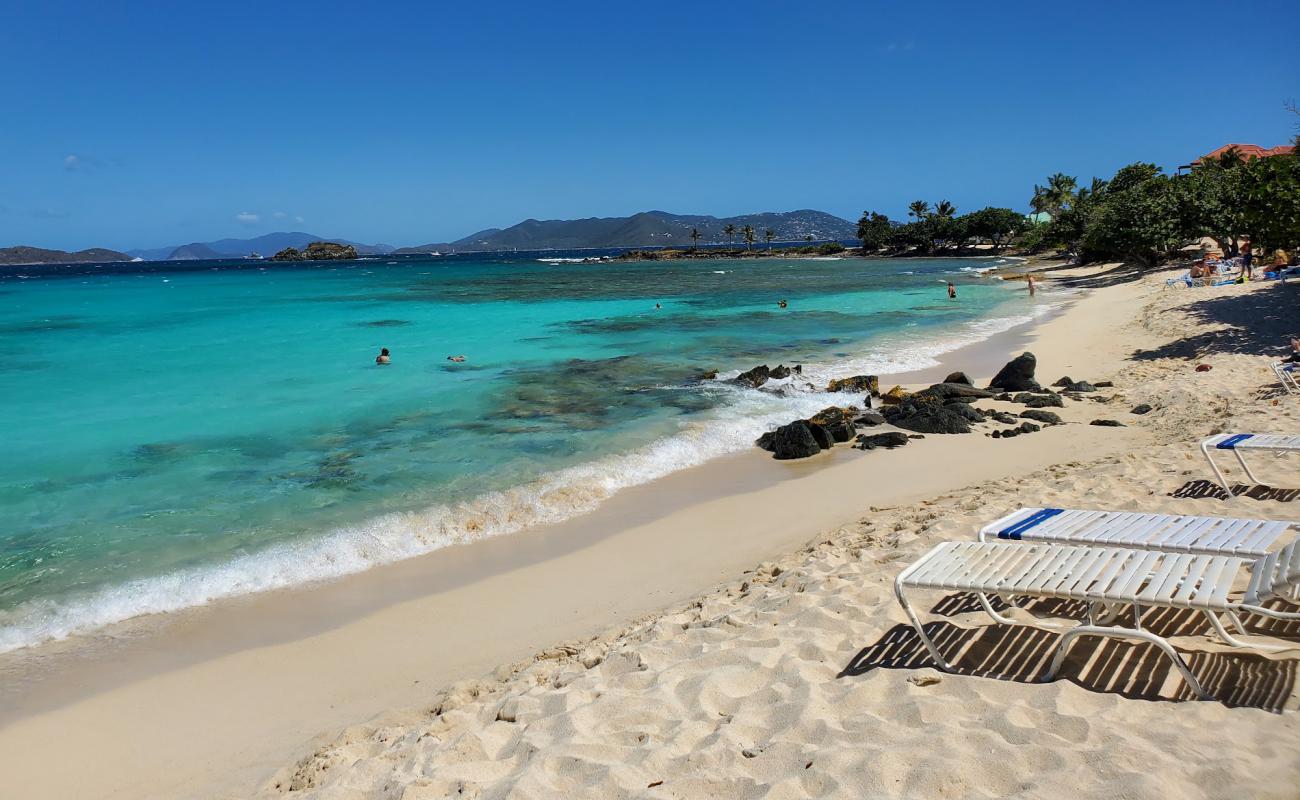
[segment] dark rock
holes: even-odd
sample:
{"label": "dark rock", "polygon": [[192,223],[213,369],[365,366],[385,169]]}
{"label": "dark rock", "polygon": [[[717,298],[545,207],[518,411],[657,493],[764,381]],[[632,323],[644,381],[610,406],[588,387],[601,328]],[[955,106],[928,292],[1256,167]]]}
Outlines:
{"label": "dark rock", "polygon": [[1112,381],[1106,380],[1104,381],[1096,381],[1092,384],[1098,388],[1113,388],[1114,384]]}
{"label": "dark rock", "polygon": [[825,429],[835,442],[847,442],[854,436],[854,420],[857,413],[857,408],[848,408],[830,407],[809,418],[809,422]]}
{"label": "dark rock", "polygon": [[1010,393],[1006,392],[1001,393],[997,394],[992,398],[995,400],[1005,402],[1014,402],[1013,397]]}
{"label": "dark rock", "polygon": [[1061,424],[1062,420],[1058,415],[1053,412],[1036,409],[1031,409],[1020,413],[1020,418],[1029,419],[1053,425],[1057,424]]}
{"label": "dark rock", "polygon": [[1098,388],[1094,385],[1085,381],[1078,381],[1070,384],[1066,387],[1069,391],[1076,392],[1096,392]]}
{"label": "dark rock", "polygon": [[963,384],[967,386],[973,386],[973,382],[964,372],[958,371],[950,374],[944,379],[943,383],[958,384]]}
{"label": "dark rock", "polygon": [[1025,352],[1006,364],[997,374],[990,383],[989,388],[1010,391],[1022,391],[1041,388],[1034,378],[1036,366],[1036,357],[1031,353]]}
{"label": "dark rock", "polygon": [[865,392],[872,395],[879,395],[879,382],[877,376],[860,375],[847,378],[831,380],[827,388],[827,392]]}
{"label": "dark rock", "polygon": [[907,437],[909,439],[918,440],[926,438],[924,434],[908,434]]}
{"label": "dark rock", "polygon": [[767,365],[759,365],[745,372],[743,372],[733,379],[733,382],[754,388],[758,388],[764,384],[769,380],[771,372]]}
{"label": "dark rock", "polygon": [[1002,434],[1000,430],[994,430],[988,435],[994,438],[1001,438]]}
{"label": "dark rock", "polygon": [[1136,406],[1129,412],[1136,415],[1145,415],[1154,409],[1151,405],[1143,403]]}
{"label": "dark rock", "polygon": [[770,431],[763,434],[755,441],[755,445],[761,449],[771,452],[775,449],[775,431]]}
{"label": "dark rock", "polygon": [[1013,398],[1013,402],[1021,403],[1032,408],[1057,407],[1063,407],[1064,403],[1060,395],[1052,394],[1042,394],[1020,393]]}
{"label": "dark rock", "polygon": [[1017,423],[1017,417],[1009,413],[1001,411],[993,411],[988,413],[990,418],[1002,424],[1013,425]]}
{"label": "dark rock", "polygon": [[1106,419],[1097,419],[1092,421],[1088,424],[1096,426],[1117,427],[1124,427],[1123,423],[1116,420]]}
{"label": "dark rock", "polygon": [[[823,448],[815,437],[809,424],[803,421],[796,421],[776,429],[772,435],[772,451],[776,459],[783,460],[805,458],[819,453]],[[823,437],[826,432],[822,431]]]}
{"label": "dark rock", "polygon": [[792,369],[795,374],[802,375],[802,365],[795,365]]}
{"label": "dark rock", "polygon": [[933,385],[917,392],[912,396],[917,397],[931,396],[943,400],[955,398],[983,399],[992,398],[995,393],[964,384],[946,382]]}
{"label": "dark rock", "polygon": [[981,411],[966,403],[954,400],[944,404],[944,407],[953,410],[968,421],[978,423],[984,421],[984,415]]}
{"label": "dark rock", "polygon": [[769,374],[769,379],[783,379],[789,377],[793,371],[783,365],[778,365],[777,367],[772,369]]}
{"label": "dark rock", "polygon": [[885,418],[882,414],[872,411],[868,411],[852,420],[857,426],[870,427],[880,425],[886,422]]}
{"label": "dark rock", "polygon": [[1018,429],[1021,433],[1030,433],[1037,432],[1041,430],[1040,426],[1034,424],[1029,422],[1023,422]]}
{"label": "dark rock", "polygon": [[867,394],[864,399],[864,407],[867,409],[872,409],[873,405],[872,400],[872,396],[869,394]]}
{"label": "dark rock", "polygon": [[1015,428],[1012,428],[1001,431],[1001,438],[1008,438],[1018,436],[1020,433],[1019,429]]}
{"label": "dark rock", "polygon": [[830,449],[834,444],[834,438],[826,428],[820,425],[804,420],[814,439],[822,449]]}
{"label": "dark rock", "polygon": [[1065,387],[1070,385],[1075,382],[1068,376],[1063,376],[1053,383],[1051,385],[1055,387]]}
{"label": "dark rock", "polygon": [[714,369],[703,372],[699,377],[699,380],[713,380],[717,378],[718,370]]}
{"label": "dark rock", "polygon": [[909,439],[907,435],[900,432],[892,431],[879,434],[869,435],[858,435],[857,440],[859,449],[870,450],[879,447],[891,448],[906,445]]}
{"label": "dark rock", "polygon": [[880,395],[882,405],[898,404],[907,398],[911,396],[911,393],[905,390],[900,386],[895,386],[888,391]]}
{"label": "dark rock", "polygon": [[889,406],[884,409],[884,415],[889,422],[897,427],[921,433],[942,433],[946,434],[965,433],[970,432],[970,421],[953,407],[943,405],[932,397],[917,398],[909,397],[896,406]]}

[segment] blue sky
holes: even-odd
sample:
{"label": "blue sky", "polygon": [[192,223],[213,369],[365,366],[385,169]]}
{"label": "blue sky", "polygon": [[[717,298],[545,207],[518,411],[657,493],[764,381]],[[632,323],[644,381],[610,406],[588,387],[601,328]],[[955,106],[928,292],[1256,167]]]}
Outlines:
{"label": "blue sky", "polygon": [[1300,98],[1300,52],[1287,37],[1300,27],[1300,6],[1292,2],[1005,3],[763,2],[258,3],[1,1],[0,51],[6,55],[0,97],[0,245],[149,247],[289,229],[399,246],[444,241],[523,219],[622,215],[648,209],[718,215],[815,207],[853,219],[866,208],[902,217],[910,199],[949,199],[963,211],[990,204],[1024,209],[1034,182],[1057,169],[1087,179],[1140,159],[1171,168],[1230,140],[1270,146],[1290,141],[1300,120],[1282,105]]}

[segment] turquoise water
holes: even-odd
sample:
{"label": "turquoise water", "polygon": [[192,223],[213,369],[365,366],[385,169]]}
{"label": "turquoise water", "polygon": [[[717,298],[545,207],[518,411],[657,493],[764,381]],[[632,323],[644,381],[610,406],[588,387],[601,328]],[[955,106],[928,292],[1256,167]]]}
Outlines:
{"label": "turquoise water", "polygon": [[[0,651],[82,631],[143,613],[173,610],[225,596],[327,578],[444,546],[580,514],[619,489],[748,445],[760,431],[836,401],[801,384],[862,371],[887,372],[927,365],[935,353],[1029,318],[1029,300],[971,272],[971,261],[780,260],[608,263],[556,263],[458,258],[265,267],[234,261],[173,270],[111,273],[80,268],[69,274],[0,274],[0,588]],[[713,367],[727,375],[762,362],[805,363],[805,381],[757,392],[695,377]],[[959,282],[959,301],[946,300],[942,279]],[[373,364],[380,346],[393,350],[391,366]]]}

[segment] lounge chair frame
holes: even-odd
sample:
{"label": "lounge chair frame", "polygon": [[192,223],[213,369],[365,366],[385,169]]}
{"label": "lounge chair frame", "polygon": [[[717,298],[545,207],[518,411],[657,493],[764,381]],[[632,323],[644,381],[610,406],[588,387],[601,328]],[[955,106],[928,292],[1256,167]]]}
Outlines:
{"label": "lounge chair frame", "polygon": [[1258,558],[1267,555],[1272,545],[1291,528],[1300,530],[1300,522],[1285,520],[1239,519],[1220,517],[1034,507],[1025,507],[983,527],[978,534],[978,541],[1040,541],[1056,543]]}
{"label": "lounge chair frame", "polygon": [[1300,363],[1294,362],[1273,362],[1271,367],[1287,394],[1300,395],[1300,381],[1297,377],[1300,372]]}
{"label": "lounge chair frame", "polygon": [[[1231,646],[1270,650],[1279,648],[1242,642],[1227,631],[1222,616],[1240,633],[1246,633],[1239,614],[1249,613],[1290,620],[1300,619],[1300,614],[1265,607],[1261,604],[1275,597],[1293,602],[1300,576],[1300,541],[1254,561],[1231,556],[1001,541],[997,542],[942,542],[902,571],[895,580],[895,596],[933,660],[946,672],[956,669],[927,634],[905,593],[905,588],[974,592],[985,612],[999,624],[1023,624],[994,610],[989,597],[1051,598],[1086,602],[1087,621],[1063,632],[1043,681],[1054,680],[1073,642],[1081,636],[1097,636],[1144,641],[1153,644],[1168,657],[1192,691],[1203,700],[1210,697],[1183,659],[1165,638],[1142,628],[1142,616],[1151,608],[1187,609],[1204,613],[1218,637]],[[1230,589],[1248,567],[1252,576],[1241,600],[1229,600]],[[1116,624],[1131,607],[1132,627]]]}
{"label": "lounge chair frame", "polygon": [[1212,455],[1214,451],[1228,450],[1232,451],[1251,483],[1257,485],[1262,483],[1253,472],[1244,457],[1243,451],[1252,450],[1267,452],[1279,457],[1292,452],[1300,452],[1300,435],[1272,434],[1221,434],[1204,439],[1200,446],[1218,481],[1224,487],[1229,500],[1234,497],[1231,487]]}

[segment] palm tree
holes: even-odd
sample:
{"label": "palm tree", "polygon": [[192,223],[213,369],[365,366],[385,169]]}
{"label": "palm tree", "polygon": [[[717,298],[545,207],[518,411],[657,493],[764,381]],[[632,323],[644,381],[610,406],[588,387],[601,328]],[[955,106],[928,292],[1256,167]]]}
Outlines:
{"label": "palm tree", "polygon": [[755,232],[751,225],[745,225],[742,231],[743,237],[746,243],[747,250],[751,248],[752,244],[755,240]]}
{"label": "palm tree", "polygon": [[1036,214],[1042,213],[1047,211],[1049,203],[1048,196],[1048,190],[1039,185],[1035,184],[1030,204],[1032,211]]}
{"label": "palm tree", "polygon": [[729,240],[729,244],[734,243],[734,236],[736,232],[736,228],[734,224],[729,223],[724,227],[723,232],[728,236]]}
{"label": "palm tree", "polygon": [[943,200],[935,205],[935,215],[940,218],[949,219],[954,218],[956,211],[956,207],[947,200]]}
{"label": "palm tree", "polygon": [[926,201],[918,200],[909,204],[909,216],[915,217],[918,222],[923,219],[929,214],[929,205]]}
{"label": "palm tree", "polygon": [[764,231],[764,237],[767,243],[769,252],[771,250],[771,246],[772,242],[775,237],[775,232],[769,228]]}
{"label": "palm tree", "polygon": [[689,236],[692,240],[694,249],[698,249],[698,242],[701,236],[697,228],[693,227]]}
{"label": "palm tree", "polygon": [[1058,172],[1048,177],[1047,197],[1050,210],[1056,215],[1064,208],[1072,204],[1075,200],[1075,191],[1077,187],[1077,181],[1075,177],[1065,175]]}

